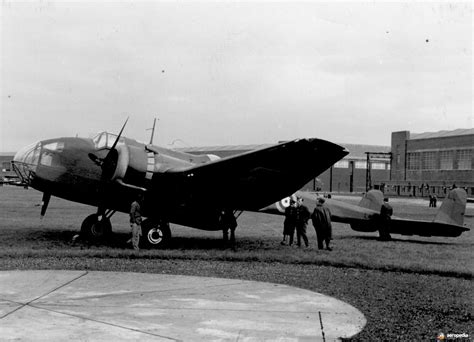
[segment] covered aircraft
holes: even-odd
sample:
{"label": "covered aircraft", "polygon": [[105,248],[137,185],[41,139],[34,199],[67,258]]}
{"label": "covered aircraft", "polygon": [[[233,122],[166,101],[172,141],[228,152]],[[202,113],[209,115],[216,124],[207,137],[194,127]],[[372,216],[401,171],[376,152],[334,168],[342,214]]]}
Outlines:
{"label": "covered aircraft", "polygon": [[144,194],[143,215],[148,218],[142,224],[142,246],[157,247],[166,243],[171,236],[169,222],[205,230],[219,230],[219,219],[222,211],[232,211],[235,215],[238,211],[249,210],[256,211],[297,190],[349,153],[344,147],[319,139],[300,139],[282,143],[263,149],[221,159],[212,155],[193,155],[143,143],[121,136],[125,124],[118,135],[102,132],[92,139],[65,137],[40,141],[24,148],[15,155],[13,163],[16,172],[24,182],[44,193],[41,215],[45,214],[51,196],[98,207],[97,212],[84,219],[81,228],[81,234],[92,239],[101,239],[111,232],[110,217],[117,211],[128,212],[131,203],[140,192]]}
{"label": "covered aircraft", "polygon": [[[458,188],[450,191],[448,195],[444,200],[435,218],[431,221],[417,220],[393,216],[390,225],[390,234],[428,236],[457,237],[469,229],[463,226],[467,195],[464,190]],[[346,223],[350,225],[353,230],[361,232],[374,232],[378,231],[377,222],[377,218],[380,212],[384,197],[383,193],[378,190],[371,190],[364,195],[358,206],[337,200],[331,199],[325,199],[325,203],[329,208],[331,212],[331,219],[336,222]],[[314,210],[318,198],[317,194],[305,192],[296,192],[295,194],[261,210],[263,212],[284,215],[284,210],[290,203],[291,198],[301,197],[310,210]]]}

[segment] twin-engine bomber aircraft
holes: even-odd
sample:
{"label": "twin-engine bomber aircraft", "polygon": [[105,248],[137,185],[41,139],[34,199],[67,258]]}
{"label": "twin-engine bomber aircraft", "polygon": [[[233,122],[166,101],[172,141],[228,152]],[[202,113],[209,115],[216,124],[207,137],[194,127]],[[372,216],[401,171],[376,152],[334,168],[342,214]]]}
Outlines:
{"label": "twin-engine bomber aircraft", "polygon": [[219,221],[222,212],[257,211],[296,191],[349,153],[346,149],[333,143],[318,139],[300,139],[278,144],[267,148],[221,159],[212,155],[192,155],[143,143],[121,136],[126,122],[118,135],[102,132],[92,139],[66,137],[41,141],[24,148],[15,155],[13,163],[16,172],[24,182],[43,193],[42,217],[52,195],[68,200],[98,207],[97,212],[84,219],[81,228],[81,235],[93,239],[102,239],[111,232],[110,218],[116,211],[129,212],[131,203],[140,193],[144,194],[143,215],[148,218],[142,223],[142,238],[141,243],[143,247],[158,247],[167,243],[171,236],[169,222],[205,230],[220,230]]}
{"label": "twin-engine bomber aircraft", "polygon": [[[433,236],[450,237],[457,237],[469,229],[463,226],[467,194],[463,189],[458,188],[450,191],[438,211],[435,218],[431,221],[417,220],[392,216],[389,227],[390,234],[398,234],[411,236],[415,235],[427,237]],[[383,202],[384,194],[379,190],[371,190],[364,195],[358,205],[351,204],[337,200],[331,199],[325,199],[325,205],[330,209],[332,221],[349,224],[353,230],[361,232],[374,232],[378,231],[378,217],[380,213]],[[305,203],[312,213],[318,199],[316,194],[299,191],[293,195],[262,209],[261,212],[283,215],[285,210],[290,204],[291,199],[296,200],[296,196],[304,199]]]}

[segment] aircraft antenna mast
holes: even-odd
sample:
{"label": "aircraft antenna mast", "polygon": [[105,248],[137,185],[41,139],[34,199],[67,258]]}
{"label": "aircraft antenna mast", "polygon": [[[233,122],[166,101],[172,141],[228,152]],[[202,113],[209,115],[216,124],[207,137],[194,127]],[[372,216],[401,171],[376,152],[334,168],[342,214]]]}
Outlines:
{"label": "aircraft antenna mast", "polygon": [[[152,145],[153,143],[154,134],[155,130],[156,120],[158,119],[154,118],[153,127],[151,129],[152,130],[149,144]],[[150,130],[150,129],[146,129],[149,130]]]}

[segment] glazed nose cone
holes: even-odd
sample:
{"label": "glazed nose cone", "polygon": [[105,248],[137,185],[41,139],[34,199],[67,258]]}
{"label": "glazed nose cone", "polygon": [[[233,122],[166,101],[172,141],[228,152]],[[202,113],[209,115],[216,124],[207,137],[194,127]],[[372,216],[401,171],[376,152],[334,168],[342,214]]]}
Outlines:
{"label": "glazed nose cone", "polygon": [[34,176],[38,165],[40,152],[40,142],[36,142],[32,144],[24,147],[17,152],[14,157],[13,162],[13,168],[16,173],[24,183],[29,183]]}

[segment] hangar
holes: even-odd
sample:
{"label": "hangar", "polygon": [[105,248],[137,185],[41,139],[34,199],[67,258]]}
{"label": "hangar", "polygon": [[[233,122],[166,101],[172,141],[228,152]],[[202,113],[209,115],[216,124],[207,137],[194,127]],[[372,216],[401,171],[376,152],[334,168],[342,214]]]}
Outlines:
{"label": "hangar", "polygon": [[16,175],[14,171],[13,170],[11,162],[15,153],[11,152],[0,152],[0,186],[5,181],[9,179],[16,179]]}

